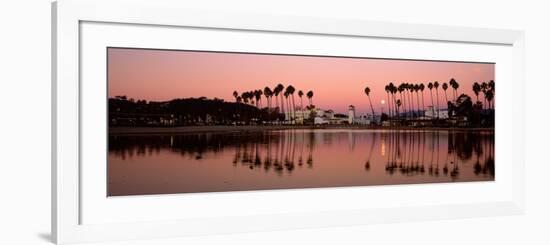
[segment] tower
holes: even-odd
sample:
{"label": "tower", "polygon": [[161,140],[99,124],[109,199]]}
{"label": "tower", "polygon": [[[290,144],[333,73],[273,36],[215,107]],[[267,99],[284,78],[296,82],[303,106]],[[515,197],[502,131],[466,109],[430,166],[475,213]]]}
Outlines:
{"label": "tower", "polygon": [[355,115],[355,107],[352,105],[350,105],[348,111],[348,122],[349,124],[353,124],[354,123]]}

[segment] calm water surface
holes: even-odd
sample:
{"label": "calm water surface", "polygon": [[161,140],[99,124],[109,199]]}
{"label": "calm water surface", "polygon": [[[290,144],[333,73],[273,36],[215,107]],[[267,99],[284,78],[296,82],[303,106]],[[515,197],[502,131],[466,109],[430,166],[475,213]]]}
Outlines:
{"label": "calm water surface", "polygon": [[185,193],[254,190],[300,188],[358,186],[466,181],[494,181],[494,131],[406,131],[339,129],[316,129],[311,130],[284,130],[252,132],[205,133],[153,136],[109,136],[108,175],[108,191],[110,196],[150,194]]}

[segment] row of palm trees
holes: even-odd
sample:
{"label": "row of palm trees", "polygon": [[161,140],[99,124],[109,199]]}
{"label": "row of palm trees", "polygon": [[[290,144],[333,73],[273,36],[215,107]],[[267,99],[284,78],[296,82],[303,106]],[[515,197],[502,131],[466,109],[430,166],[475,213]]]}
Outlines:
{"label": "row of palm trees", "polygon": [[[268,111],[273,111],[276,113],[281,113],[290,117],[290,121],[294,121],[296,117],[296,108],[294,95],[296,91],[295,87],[291,85],[285,86],[280,83],[271,89],[271,88],[267,86],[262,90],[262,89],[253,90],[240,93],[237,91],[232,92],[237,104],[243,103],[249,105],[255,106],[259,109],[267,108]],[[309,108],[313,108],[313,99],[314,93],[310,89],[306,94],[301,89],[296,93],[300,99],[300,105],[299,109],[303,110],[303,96],[305,95],[309,102]],[[263,95],[267,104],[265,105],[262,100]]]}
{"label": "row of palm trees", "polygon": [[[423,111],[425,111],[424,95],[424,91],[427,86],[430,92],[430,97],[432,108],[435,110],[436,118],[440,119],[439,112],[439,91],[440,85],[444,93],[447,104],[457,100],[459,84],[454,78],[451,78],[449,82],[441,84],[437,81],[433,82],[429,82],[426,86],[422,83],[415,84],[409,83],[402,83],[397,86],[391,82],[385,86],[385,91],[387,95],[388,114],[389,118],[399,118],[403,113],[405,117],[418,117],[423,116]],[[479,93],[482,92],[485,96],[485,102],[489,104],[489,109],[493,108],[491,103],[494,98],[494,80],[487,82],[480,83],[474,82],[473,89],[479,103]],[[373,117],[375,114],[370,97],[371,89],[367,86],[364,91],[368,98]],[[452,90],[453,99],[449,100],[447,91],[450,87]],[[433,92],[434,88],[436,100],[434,105],[434,99]]]}
{"label": "row of palm trees", "polygon": [[476,99],[479,103],[479,94],[481,93],[483,94],[484,102],[482,108],[487,106],[488,109],[494,109],[494,103],[493,103],[495,92],[495,87],[494,80],[492,80],[488,82],[484,82],[480,83],[476,82],[472,85],[472,89],[476,96]]}

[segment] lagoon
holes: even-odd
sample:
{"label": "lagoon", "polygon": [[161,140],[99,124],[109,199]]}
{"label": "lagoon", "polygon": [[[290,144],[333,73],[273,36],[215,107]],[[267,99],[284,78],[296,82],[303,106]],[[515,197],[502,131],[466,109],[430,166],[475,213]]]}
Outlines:
{"label": "lagoon", "polygon": [[275,129],[273,130],[194,132],[174,134],[110,134],[109,139],[108,170],[108,196],[188,193],[308,188],[362,186],[477,181],[493,181],[495,177],[494,148],[494,130],[424,130],[354,129]]}

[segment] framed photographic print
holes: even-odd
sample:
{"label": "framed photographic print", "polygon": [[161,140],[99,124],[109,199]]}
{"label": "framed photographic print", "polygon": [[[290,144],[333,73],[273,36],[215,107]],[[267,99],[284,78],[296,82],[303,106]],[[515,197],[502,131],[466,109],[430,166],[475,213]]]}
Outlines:
{"label": "framed photographic print", "polygon": [[270,16],[247,13],[218,13],[186,10],[184,3],[137,0],[130,4],[117,1],[76,1],[66,0],[53,3],[53,143],[52,176],[53,195],[52,234],[57,243],[143,239],[250,231],[518,214],[523,211],[523,90],[523,31],[282,16]]}

